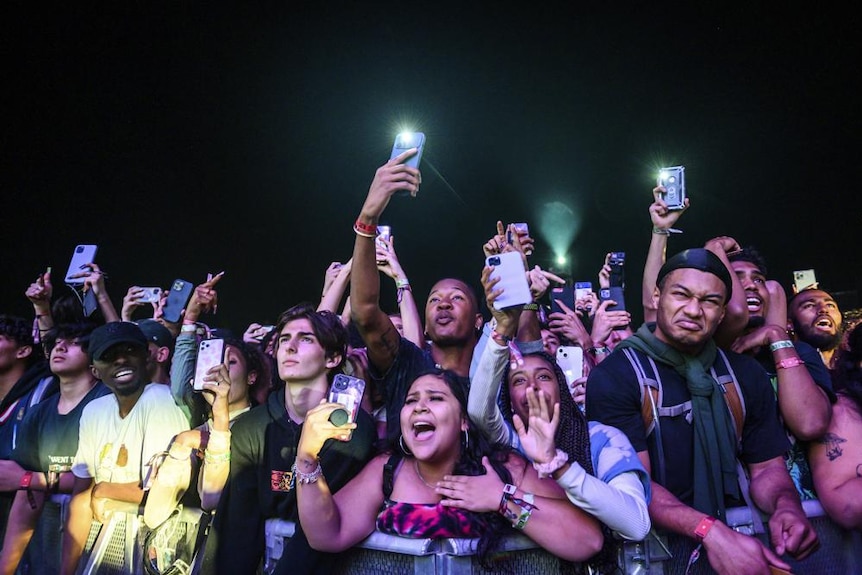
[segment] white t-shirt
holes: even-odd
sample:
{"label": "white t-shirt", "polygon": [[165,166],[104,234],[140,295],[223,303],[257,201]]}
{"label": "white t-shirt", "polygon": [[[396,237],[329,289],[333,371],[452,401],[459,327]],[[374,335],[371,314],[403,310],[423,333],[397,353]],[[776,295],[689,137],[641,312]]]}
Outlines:
{"label": "white t-shirt", "polygon": [[124,418],[119,417],[119,405],[114,393],[95,399],[85,406],[80,419],[78,449],[72,469],[74,476],[82,478],[94,478],[96,483],[105,482],[121,483],[140,482],[146,475],[146,466],[153,455],[167,449],[173,437],[180,432],[189,429],[188,420],[176,405],[167,386],[152,383],[147,385],[130,413]]}

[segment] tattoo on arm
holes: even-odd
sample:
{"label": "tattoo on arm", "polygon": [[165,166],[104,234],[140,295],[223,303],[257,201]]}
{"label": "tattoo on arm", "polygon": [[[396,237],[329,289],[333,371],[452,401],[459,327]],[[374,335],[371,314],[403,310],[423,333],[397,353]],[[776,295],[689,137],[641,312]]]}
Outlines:
{"label": "tattoo on arm", "polygon": [[393,358],[397,354],[400,343],[400,336],[394,327],[390,327],[381,335],[380,340],[381,345]]}
{"label": "tattoo on arm", "polygon": [[[842,443],[846,443],[846,439],[833,433],[826,433],[822,438],[817,441],[827,446],[827,450],[826,454],[829,460],[832,461],[843,455]],[[860,472],[860,466],[857,466],[857,476]]]}

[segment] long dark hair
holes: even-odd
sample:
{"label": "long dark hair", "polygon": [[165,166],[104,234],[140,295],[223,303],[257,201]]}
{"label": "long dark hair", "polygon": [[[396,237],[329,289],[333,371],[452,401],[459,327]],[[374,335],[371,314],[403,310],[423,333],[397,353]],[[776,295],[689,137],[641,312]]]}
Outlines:
{"label": "long dark hair", "polygon": [[[575,402],[568,387],[566,377],[553,356],[544,351],[524,354],[524,357],[539,357],[553,370],[558,385],[560,401],[560,423],[555,435],[555,442],[558,448],[563,450],[568,456],[568,462],[574,461],[581,465],[588,474],[595,475],[592,460],[588,421]],[[599,573],[615,573],[618,569],[616,545],[613,536],[608,527],[602,524],[604,543],[600,552],[586,562]],[[504,418],[513,427],[513,408],[508,384],[511,367],[509,362],[504,372],[500,396],[500,407]],[[576,571],[576,564],[561,560],[561,572]]]}
{"label": "long dark hair", "polygon": [[855,403],[858,410],[862,411],[862,323],[859,323],[846,334],[846,347],[842,346],[837,355],[833,377],[835,392],[847,397]]}
{"label": "long dark hair", "polygon": [[[512,483],[512,477],[506,465],[509,458],[515,452],[508,446],[492,443],[478,427],[469,422],[466,437],[462,434],[460,457],[455,466],[453,474],[471,476],[485,475],[486,471],[482,461],[483,457],[487,457],[494,470],[504,483]],[[477,555],[483,568],[492,571],[499,568],[494,556],[500,542],[505,535],[511,532],[511,525],[500,513],[494,512],[483,513],[489,527],[480,537],[477,547]],[[453,371],[432,368],[417,375],[413,382],[424,376],[430,375],[438,378],[445,382],[454,396],[459,401],[462,416],[469,420],[467,413],[467,390],[462,380]],[[399,450],[400,430],[399,426],[399,437],[395,438],[393,450]]]}

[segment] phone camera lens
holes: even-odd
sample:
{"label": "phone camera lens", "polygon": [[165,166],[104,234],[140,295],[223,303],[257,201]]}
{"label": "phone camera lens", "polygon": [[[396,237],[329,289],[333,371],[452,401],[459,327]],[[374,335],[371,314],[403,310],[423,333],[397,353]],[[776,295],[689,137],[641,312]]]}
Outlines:
{"label": "phone camera lens", "polygon": [[84,247],[82,246],[78,246],[76,249],[76,253],[80,253],[79,254],[84,252]]}

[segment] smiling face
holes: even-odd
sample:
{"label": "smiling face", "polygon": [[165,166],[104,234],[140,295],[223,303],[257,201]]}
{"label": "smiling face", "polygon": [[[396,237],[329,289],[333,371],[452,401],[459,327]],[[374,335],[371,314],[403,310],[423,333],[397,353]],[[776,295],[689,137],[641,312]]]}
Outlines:
{"label": "smiling face", "polygon": [[523,363],[510,371],[508,377],[509,395],[513,410],[525,423],[529,421],[529,410],[526,393],[528,389],[542,390],[552,406],[560,401],[560,385],[553,366],[540,356],[528,356],[523,356]]}
{"label": "smiling face", "polygon": [[798,337],[807,343],[821,350],[835,349],[841,339],[842,316],[835,301],[828,293],[821,290],[812,289],[801,292],[795,296],[790,305],[790,318]]}
{"label": "smiling face", "polygon": [[739,280],[745,292],[746,298],[746,303],[750,317],[765,317],[768,312],[769,306],[769,295],[766,285],[766,277],[754,263],[748,261],[740,260],[731,262],[732,269]]}
{"label": "smiling face", "polygon": [[477,327],[477,319],[478,307],[469,287],[458,279],[444,279],[435,284],[428,297],[425,310],[425,325],[429,338],[436,344],[441,346],[462,345],[470,341]]}
{"label": "smiling face", "polygon": [[340,363],[341,357],[337,355],[327,358],[325,350],[316,336],[311,322],[305,318],[299,318],[286,323],[280,332],[276,345],[276,357],[279,376],[281,380],[289,383],[294,382],[312,382],[321,378],[326,379],[329,369],[335,367]]}
{"label": "smiling face", "polygon": [[148,382],[146,369],[147,357],[147,350],[146,346],[127,343],[118,343],[102,353],[100,359],[94,360],[92,365],[96,369],[96,374],[108,388],[118,396],[128,397],[140,393]]}
{"label": "smiling face", "polygon": [[655,298],[657,310],[657,317],[655,334],[658,339],[683,353],[696,355],[713,335],[725,312],[726,287],[720,278],[710,273],[691,268],[681,268],[673,271],[664,278],[661,288],[656,288]]}
{"label": "smiling face", "polygon": [[468,429],[467,419],[459,402],[442,376],[430,374],[422,376],[416,379],[409,389],[403,406],[400,413],[401,430],[404,443],[417,459],[425,461],[459,458],[461,434]]}

